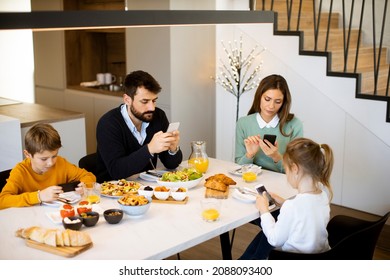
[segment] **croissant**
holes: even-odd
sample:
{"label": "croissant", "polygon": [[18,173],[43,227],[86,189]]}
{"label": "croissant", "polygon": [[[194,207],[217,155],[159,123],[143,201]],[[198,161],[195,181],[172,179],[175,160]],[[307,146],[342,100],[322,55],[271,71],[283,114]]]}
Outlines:
{"label": "croissant", "polygon": [[17,230],[15,235],[22,238],[31,240],[48,245],[55,247],[58,246],[83,246],[88,244],[92,242],[91,238],[87,233],[83,232],[76,231],[68,229],[64,230],[54,229],[48,229],[35,226],[27,228],[22,228]]}

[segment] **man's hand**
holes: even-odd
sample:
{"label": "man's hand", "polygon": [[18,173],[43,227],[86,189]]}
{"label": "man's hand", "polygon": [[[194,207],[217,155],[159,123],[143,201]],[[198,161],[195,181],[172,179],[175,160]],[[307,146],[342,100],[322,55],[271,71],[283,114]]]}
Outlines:
{"label": "man's hand", "polygon": [[153,154],[158,153],[169,150],[174,151],[175,151],[178,145],[179,145],[180,135],[179,131],[169,132],[165,133],[161,131],[160,131],[156,133],[155,133],[152,139],[148,145],[149,152]]}

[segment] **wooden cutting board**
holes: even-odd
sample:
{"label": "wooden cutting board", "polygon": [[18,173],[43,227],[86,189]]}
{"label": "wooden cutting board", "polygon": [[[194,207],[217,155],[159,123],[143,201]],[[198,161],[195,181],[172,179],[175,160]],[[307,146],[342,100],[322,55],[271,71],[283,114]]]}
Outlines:
{"label": "wooden cutting board", "polygon": [[158,199],[154,196],[152,196],[152,202],[159,203],[176,204],[186,204],[188,201],[188,196],[183,200],[182,201],[178,201],[174,200],[172,196],[169,196],[168,199],[164,200],[160,200]]}
{"label": "wooden cutting board", "polygon": [[37,242],[32,240],[26,240],[26,245],[33,248],[65,257],[73,257],[79,254],[92,247],[93,243],[92,242],[86,245],[82,246],[73,247],[67,246],[63,246],[55,247]]}

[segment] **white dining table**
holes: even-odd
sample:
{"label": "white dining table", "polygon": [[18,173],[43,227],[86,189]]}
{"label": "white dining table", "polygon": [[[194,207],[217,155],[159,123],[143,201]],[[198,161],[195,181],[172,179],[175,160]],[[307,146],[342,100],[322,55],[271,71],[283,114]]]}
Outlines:
{"label": "white dining table", "polygon": [[[232,162],[210,158],[209,168],[199,185],[188,190],[188,201],[184,204],[152,203],[148,212],[140,217],[131,217],[126,214],[119,224],[108,224],[102,215],[95,227],[82,227],[81,231],[88,232],[93,242],[93,246],[87,250],[73,257],[72,259],[81,259],[122,260],[163,259],[218,236],[228,237],[230,231],[243,225],[259,217],[259,213],[254,202],[240,200],[232,197],[232,189],[227,199],[223,199],[220,218],[214,222],[207,222],[202,219],[201,214],[200,201],[205,195],[204,179],[215,174],[220,173],[227,175],[236,181],[238,186],[252,188],[262,182],[270,192],[274,192],[287,199],[296,195],[296,191],[289,186],[284,174],[263,170],[255,182],[249,183],[244,182],[240,176],[230,174],[229,171],[237,169],[238,165]],[[31,207],[17,208],[11,208],[0,210],[0,259],[6,260],[29,259],[47,260],[52,259],[67,259],[64,257],[27,246],[25,240],[15,236],[15,232],[20,228],[35,226],[63,229],[62,224],[53,223],[48,214],[58,211],[58,207],[40,205]],[[101,211],[111,208],[118,208],[117,199],[102,197],[101,202],[98,206]],[[145,185],[156,185],[157,183],[143,181],[138,177],[139,182]],[[225,252],[231,248],[224,248]]]}

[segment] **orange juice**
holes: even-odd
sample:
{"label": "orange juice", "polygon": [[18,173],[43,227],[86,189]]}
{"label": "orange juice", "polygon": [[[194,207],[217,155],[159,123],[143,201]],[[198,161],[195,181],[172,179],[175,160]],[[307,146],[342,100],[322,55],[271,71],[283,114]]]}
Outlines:
{"label": "orange juice", "polygon": [[98,195],[94,194],[90,195],[89,196],[88,194],[87,199],[90,204],[95,204],[100,202],[100,197]]}
{"label": "orange juice", "polygon": [[219,215],[219,211],[215,209],[211,208],[209,209],[207,209],[202,212],[202,217],[207,221],[214,221],[218,219]]}
{"label": "orange juice", "polygon": [[198,172],[204,173],[206,172],[208,168],[209,162],[208,158],[191,158],[188,160],[188,164],[190,167],[194,167]]}
{"label": "orange juice", "polygon": [[249,182],[255,181],[257,178],[257,174],[255,172],[249,171],[250,172],[246,172],[242,174],[242,177],[244,181]]}

